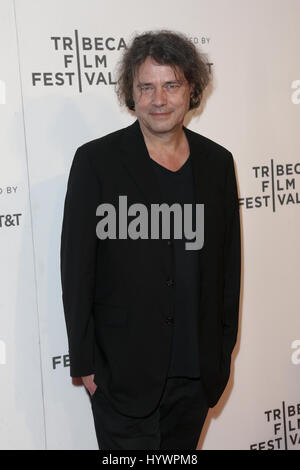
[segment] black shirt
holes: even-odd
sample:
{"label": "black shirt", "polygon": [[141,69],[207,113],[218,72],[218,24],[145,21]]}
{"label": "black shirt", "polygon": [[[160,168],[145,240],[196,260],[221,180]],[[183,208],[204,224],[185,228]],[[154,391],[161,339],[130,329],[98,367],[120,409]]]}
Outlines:
{"label": "black shirt", "polygon": [[[175,267],[175,281],[172,293],[170,299],[169,313],[174,317],[174,322],[172,326],[174,331],[171,360],[168,373],[168,377],[176,376],[195,377],[200,377],[198,339],[199,291],[200,293],[199,262],[199,250],[189,250],[185,249],[185,242],[190,240],[185,239],[183,225],[182,227],[182,239],[174,239],[172,216],[171,219],[171,237],[172,243],[171,247],[166,245],[166,249],[171,249],[174,257],[173,260]],[[195,199],[194,182],[190,156],[178,171],[173,172],[164,167],[152,159],[153,164],[161,189],[164,200],[170,205],[174,203],[179,203],[182,208],[182,220],[184,216],[183,204],[188,203],[193,204],[193,230],[195,230]]]}

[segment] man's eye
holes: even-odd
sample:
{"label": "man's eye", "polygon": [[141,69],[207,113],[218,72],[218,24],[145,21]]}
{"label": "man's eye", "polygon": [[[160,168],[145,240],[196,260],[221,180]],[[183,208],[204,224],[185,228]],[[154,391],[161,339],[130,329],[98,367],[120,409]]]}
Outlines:
{"label": "man's eye", "polygon": [[142,89],[140,90],[146,91],[153,90],[153,86],[149,85],[144,85],[140,87]]}
{"label": "man's eye", "polygon": [[179,88],[180,84],[176,83],[169,83],[171,84],[167,84],[167,89],[171,90],[175,90],[175,89]]}

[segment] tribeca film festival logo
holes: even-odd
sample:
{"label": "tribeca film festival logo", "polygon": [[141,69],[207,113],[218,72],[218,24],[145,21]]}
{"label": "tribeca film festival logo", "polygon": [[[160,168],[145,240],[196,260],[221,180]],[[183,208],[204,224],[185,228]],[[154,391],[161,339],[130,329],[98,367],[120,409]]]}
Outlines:
{"label": "tribeca film festival logo", "polygon": [[269,165],[256,166],[252,167],[253,177],[260,183],[261,193],[253,196],[249,196],[239,199],[239,203],[247,209],[265,207],[270,208],[274,213],[278,207],[291,205],[292,204],[300,204],[300,196],[297,190],[297,180],[300,173],[300,163],[292,163],[276,164],[272,158]]}
{"label": "tribeca film festival logo", "polygon": [[280,408],[273,409],[264,411],[265,419],[270,426],[273,432],[271,438],[265,441],[261,441],[250,445],[250,450],[285,450],[300,449],[300,403],[287,404],[283,401]]}
{"label": "tribeca film festival logo", "polygon": [[[300,403],[287,404],[283,401],[280,408],[268,410],[264,411],[265,419],[268,424],[270,424],[272,431],[272,435],[267,440],[254,443],[250,445],[250,450],[285,450],[300,449]],[[292,340],[291,347],[292,351],[291,358],[291,363],[296,366],[300,366],[300,339]]]}
{"label": "tribeca film festival logo", "polygon": [[[150,239],[159,239],[160,233],[160,220],[162,231],[162,239],[170,239],[171,213],[174,222],[173,227],[174,239],[183,239],[182,227],[183,227],[185,239],[191,240],[195,238],[195,242],[185,243],[186,250],[198,250],[203,247],[204,239],[204,204],[183,204],[183,210],[180,203],[174,203],[170,206],[166,203],[160,204],[151,204],[150,215],[151,234]],[[130,238],[134,240],[139,239],[149,239],[149,216],[147,207],[141,203],[136,203],[127,207],[127,196],[122,194],[119,198],[119,205],[117,209],[111,203],[103,203],[98,206],[96,212],[96,216],[104,216],[97,224],[96,232],[99,239],[104,240],[107,238],[113,239],[117,239],[117,218],[118,220],[118,239],[125,239]],[[195,225],[196,229],[193,231],[193,207],[195,207]],[[128,223],[128,216],[135,218]]]}
{"label": "tribeca film festival logo", "polygon": [[[126,43],[123,37],[118,38],[112,37],[97,37],[81,36],[76,28],[72,36],[51,36],[50,39],[51,48],[61,56],[61,69],[56,71],[36,71],[32,72],[32,86],[78,86],[79,93],[83,92],[84,86],[98,85],[115,85],[116,83],[113,78],[113,73],[109,66],[109,55],[127,48]],[[211,38],[204,36],[188,38],[197,46],[209,44]],[[207,63],[210,73],[213,63]]]}
{"label": "tribeca film festival logo", "polygon": [[32,86],[39,86],[78,86],[79,92],[83,91],[84,86],[99,85],[113,85],[117,82],[113,81],[112,72],[109,68],[108,54],[125,49],[126,45],[124,38],[106,37],[108,38],[80,36],[77,28],[72,36],[51,36],[50,39],[51,48],[62,57],[61,70],[55,72],[51,71],[40,72],[36,71],[32,72]]}

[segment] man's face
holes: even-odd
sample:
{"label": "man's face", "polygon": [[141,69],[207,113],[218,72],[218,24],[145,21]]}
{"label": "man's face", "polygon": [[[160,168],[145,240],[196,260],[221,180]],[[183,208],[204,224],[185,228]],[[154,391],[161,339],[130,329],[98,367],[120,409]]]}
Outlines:
{"label": "man's face", "polygon": [[162,134],[172,132],[182,127],[184,118],[189,109],[190,99],[190,86],[186,80],[182,71],[177,68],[176,71],[170,65],[161,65],[155,62],[151,57],[147,57],[147,59],[140,65],[135,74],[133,85],[133,98],[135,105],[135,112],[142,128],[146,128],[151,134]]}

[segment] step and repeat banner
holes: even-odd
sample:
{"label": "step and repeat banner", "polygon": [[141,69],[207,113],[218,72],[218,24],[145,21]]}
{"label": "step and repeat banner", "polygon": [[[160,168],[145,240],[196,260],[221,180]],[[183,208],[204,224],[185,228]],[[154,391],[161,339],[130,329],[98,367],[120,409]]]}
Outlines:
{"label": "step and repeat banner", "polygon": [[97,445],[89,397],[82,384],[70,377],[68,349],[61,294],[59,250],[64,199],[70,166],[77,147],[88,141],[131,124],[135,117],[119,106],[114,89],[116,64],[135,33],[164,28],[183,32],[206,54],[213,79],[199,109],[188,115],[186,123],[188,127],[228,148],[234,156],[240,199],[243,259],[239,336],[234,352],[230,381],[218,405],[210,411],[197,449],[300,449],[300,248],[300,89],[299,30],[300,0],[186,0],[182,2],[153,0],[149,3],[132,0],[112,2],[71,0],[0,0],[0,331],[0,449],[97,449]]}

